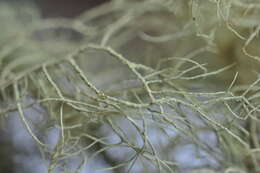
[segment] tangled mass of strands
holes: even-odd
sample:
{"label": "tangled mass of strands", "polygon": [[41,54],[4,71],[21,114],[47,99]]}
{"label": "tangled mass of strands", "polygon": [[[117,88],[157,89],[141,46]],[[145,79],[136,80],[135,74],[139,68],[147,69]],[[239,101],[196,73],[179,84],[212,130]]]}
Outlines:
{"label": "tangled mass of strands", "polygon": [[[258,33],[260,29],[260,3],[254,0],[113,0],[87,11],[74,19],[41,19],[36,10],[30,6],[0,4],[0,19],[1,23],[0,42],[0,114],[3,121],[12,114],[17,113],[29,133],[38,147],[46,163],[48,172],[83,172],[87,168],[106,172],[153,172],[157,173],[176,172],[204,172],[247,173],[260,172],[259,107],[259,84],[260,54]],[[48,144],[43,133],[50,128],[58,129],[59,133],[55,144]],[[35,123],[30,119],[37,110],[42,122]],[[92,164],[95,159],[104,162],[105,167],[99,168]],[[69,166],[72,161],[76,162],[73,168]]]}

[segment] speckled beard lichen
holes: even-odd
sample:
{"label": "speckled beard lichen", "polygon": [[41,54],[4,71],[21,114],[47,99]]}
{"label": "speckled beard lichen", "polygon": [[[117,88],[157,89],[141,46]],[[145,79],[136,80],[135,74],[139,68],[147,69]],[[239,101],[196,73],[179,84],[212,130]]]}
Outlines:
{"label": "speckled beard lichen", "polygon": [[[259,131],[258,127],[259,99],[259,41],[258,34],[259,30],[260,4],[255,0],[144,0],[140,1],[126,0],[111,0],[111,1],[87,11],[74,19],[41,19],[33,7],[14,4],[10,5],[1,3],[0,10],[1,31],[0,36],[0,61],[1,117],[7,117],[16,111],[27,130],[41,150],[44,157],[48,162],[48,172],[84,170],[95,159],[100,159],[105,163],[101,169],[114,172],[232,172],[259,172]],[[50,146],[42,136],[48,128],[56,128],[60,132],[56,144]],[[38,115],[44,120],[36,125],[27,115],[39,106],[43,111]],[[189,162],[183,161],[181,155],[193,158],[186,152],[192,148],[194,158]],[[72,169],[69,164],[76,157],[80,159]],[[111,151],[119,149],[124,156]]]}

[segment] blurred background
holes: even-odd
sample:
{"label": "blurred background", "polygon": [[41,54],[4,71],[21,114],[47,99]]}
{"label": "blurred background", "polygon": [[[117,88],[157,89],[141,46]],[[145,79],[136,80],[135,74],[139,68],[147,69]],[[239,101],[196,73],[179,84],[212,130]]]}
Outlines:
{"label": "blurred background", "polygon": [[50,17],[75,17],[79,15],[81,13],[88,9],[90,9],[107,1],[109,0],[19,0],[19,2],[16,1],[18,0],[2,0],[0,1],[11,3],[25,3],[29,2],[30,3],[34,3],[39,9],[41,13],[43,18]]}

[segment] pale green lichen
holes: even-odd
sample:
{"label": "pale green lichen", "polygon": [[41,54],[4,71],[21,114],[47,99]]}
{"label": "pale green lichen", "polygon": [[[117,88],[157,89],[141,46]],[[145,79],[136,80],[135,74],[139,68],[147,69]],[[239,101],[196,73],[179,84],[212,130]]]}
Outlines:
{"label": "pale green lichen", "polygon": [[[0,111],[1,116],[8,116],[10,112],[17,111],[30,134],[45,154],[51,151],[48,173],[54,172],[58,168],[68,171],[65,161],[79,155],[82,159],[76,172],[80,170],[94,158],[103,154],[109,166],[106,170],[129,172],[137,162],[143,163],[141,172],[152,171],[145,166],[152,164],[157,172],[182,172],[185,168],[169,154],[182,145],[192,144],[215,160],[215,166],[209,166],[207,172],[258,172],[259,152],[258,116],[259,110],[258,102],[259,64],[259,51],[257,47],[259,27],[259,5],[257,1],[221,0],[144,0],[140,1],[126,0],[114,0],[88,11],[74,19],[43,19],[31,8],[20,8],[16,11],[17,6],[1,4],[0,9],[1,28],[0,39],[0,73],[1,103],[6,107]],[[43,124],[47,127],[56,127],[61,131],[59,141],[54,150],[38,138],[23,112],[34,105],[39,105],[47,111],[50,123]],[[128,148],[135,154],[120,160],[109,158],[105,152],[116,147]],[[198,132],[213,132],[217,139],[216,145],[211,145],[198,136]],[[150,137],[151,129],[156,129],[156,133],[167,137],[167,141],[158,147]],[[105,125],[109,130],[110,134],[104,137],[99,133]],[[207,168],[202,165],[201,169],[195,168],[188,171],[201,172]],[[118,137],[119,142],[108,142],[113,135]],[[122,126],[121,122],[128,122],[132,128]],[[62,34],[61,28],[68,29],[68,33]],[[80,34],[80,40],[75,40],[75,33]],[[172,137],[167,131],[178,132]],[[33,99],[32,103],[25,103],[28,98]],[[54,32],[61,32],[61,38]]]}

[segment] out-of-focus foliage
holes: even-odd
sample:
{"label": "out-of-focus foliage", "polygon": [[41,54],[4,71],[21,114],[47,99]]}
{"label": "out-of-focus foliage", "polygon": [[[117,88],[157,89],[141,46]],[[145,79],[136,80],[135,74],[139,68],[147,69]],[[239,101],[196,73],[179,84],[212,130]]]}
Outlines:
{"label": "out-of-focus foliage", "polygon": [[[1,4],[0,9],[1,30],[0,35],[0,62],[1,116],[7,116],[12,112],[18,112],[22,121],[47,161],[48,172],[84,171],[85,167],[97,158],[105,163],[104,171],[117,172],[237,172],[259,172],[259,141],[258,116],[259,110],[258,101],[259,39],[257,38],[259,30],[260,4],[255,0],[240,1],[236,0],[114,0],[87,11],[75,19],[41,19],[32,6],[21,6]],[[37,132],[54,127],[61,131],[56,146],[46,144],[44,137]],[[45,121],[36,127],[25,115],[36,105],[42,108],[41,116]],[[76,165],[71,168],[70,164],[76,160]]]}

